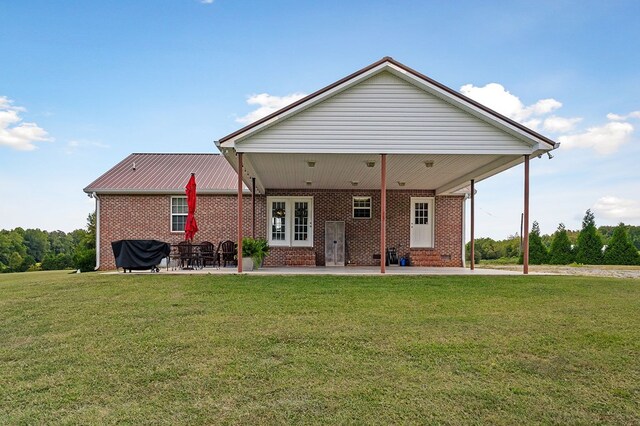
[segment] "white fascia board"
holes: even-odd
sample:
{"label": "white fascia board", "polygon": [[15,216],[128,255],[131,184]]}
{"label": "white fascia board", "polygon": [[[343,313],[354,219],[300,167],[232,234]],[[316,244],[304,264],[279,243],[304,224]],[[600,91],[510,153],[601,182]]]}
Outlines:
{"label": "white fascia board", "polygon": [[339,85],[334,87],[295,107],[288,110],[281,114],[275,116],[257,126],[253,127],[242,133],[220,144],[221,148],[235,148],[239,152],[244,152],[240,145],[242,140],[248,137],[252,134],[259,132],[264,129],[271,126],[279,121],[284,119],[321,102],[326,99],[352,86],[389,67],[389,63],[385,62]]}
{"label": "white fascia board", "polygon": [[514,136],[528,145],[537,147],[539,144],[548,147],[549,150],[554,148],[548,143],[499,118],[476,106],[458,97],[454,96],[448,92],[423,80],[401,68],[398,67],[393,64],[387,64],[393,74],[448,102],[481,119],[501,129]]}
{"label": "white fascia board", "polygon": [[255,147],[244,150],[243,152],[248,153],[305,154],[408,154],[420,155],[437,154],[463,155],[486,154],[511,155],[533,155],[535,151],[531,148],[524,146],[521,148],[487,149],[457,150],[449,148],[436,149],[432,148],[421,150],[415,148],[407,150],[394,149],[393,144],[386,147],[378,147],[375,152],[366,147],[359,149],[351,147],[347,148],[340,147],[324,148],[320,148],[311,146],[307,147],[290,147],[268,148]]}

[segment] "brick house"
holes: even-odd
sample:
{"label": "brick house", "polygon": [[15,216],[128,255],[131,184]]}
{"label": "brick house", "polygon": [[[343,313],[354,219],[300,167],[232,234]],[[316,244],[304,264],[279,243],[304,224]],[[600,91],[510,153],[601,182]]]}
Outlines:
{"label": "brick house", "polygon": [[[558,144],[398,62],[387,57],[215,142],[220,154],[132,154],[83,190],[97,199],[99,251],[99,269],[115,268],[109,242],[128,238],[157,239],[175,243],[183,239],[185,208],[184,187],[191,173],[195,173],[198,185],[197,219],[200,229],[195,239],[216,242],[228,239],[240,242],[243,235],[267,238],[272,249],[265,266],[379,265],[384,273],[384,252],[394,246],[400,256],[408,255],[413,266],[464,266],[465,198],[470,195],[473,203],[474,183],[525,162],[525,215],[528,215],[529,159],[555,149]],[[528,238],[528,223],[525,227],[525,245]],[[473,207],[471,212],[473,237]]]}

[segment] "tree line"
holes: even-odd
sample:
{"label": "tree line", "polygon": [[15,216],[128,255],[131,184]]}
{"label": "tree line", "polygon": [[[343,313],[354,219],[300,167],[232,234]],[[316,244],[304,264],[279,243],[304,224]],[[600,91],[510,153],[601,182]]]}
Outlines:
{"label": "tree line", "polygon": [[[583,219],[581,231],[566,230],[564,224],[560,223],[555,233],[551,235],[541,235],[538,223],[534,221],[532,227],[529,238],[529,264],[549,264],[564,265],[574,263],[596,265],[604,264],[613,265],[640,265],[640,226],[632,226],[621,223],[616,226],[602,226],[597,228],[595,222],[595,216],[591,210],[587,210]],[[522,263],[523,259],[520,236],[516,234],[504,240],[496,241],[489,238],[475,239],[475,262],[482,260],[493,260],[499,263]],[[470,242],[467,246],[468,261],[470,256]]]}
{"label": "tree line", "polygon": [[96,221],[95,212],[88,216],[86,229],[78,229],[68,233],[59,230],[50,232],[39,229],[24,229],[19,227],[11,230],[0,230],[0,273],[44,270],[79,269],[84,272],[93,270],[95,266],[96,244]]}

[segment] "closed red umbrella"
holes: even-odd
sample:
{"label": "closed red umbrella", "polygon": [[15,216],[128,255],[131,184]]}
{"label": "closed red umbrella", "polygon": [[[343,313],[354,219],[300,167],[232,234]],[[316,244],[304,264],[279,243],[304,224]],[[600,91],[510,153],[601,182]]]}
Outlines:
{"label": "closed red umbrella", "polygon": [[195,234],[198,230],[197,222],[195,218],[196,202],[196,186],[195,175],[196,174],[192,173],[188,183],[185,188],[186,192],[188,208],[188,213],[185,226],[185,240],[192,240]]}

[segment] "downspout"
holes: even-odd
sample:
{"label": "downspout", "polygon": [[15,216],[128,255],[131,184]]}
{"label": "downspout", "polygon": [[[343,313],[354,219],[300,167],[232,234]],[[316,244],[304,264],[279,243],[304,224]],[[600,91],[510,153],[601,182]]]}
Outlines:
{"label": "downspout", "polygon": [[100,266],[100,200],[95,191],[92,194],[92,198],[95,198],[96,202],[96,265],[94,270],[98,270]]}

